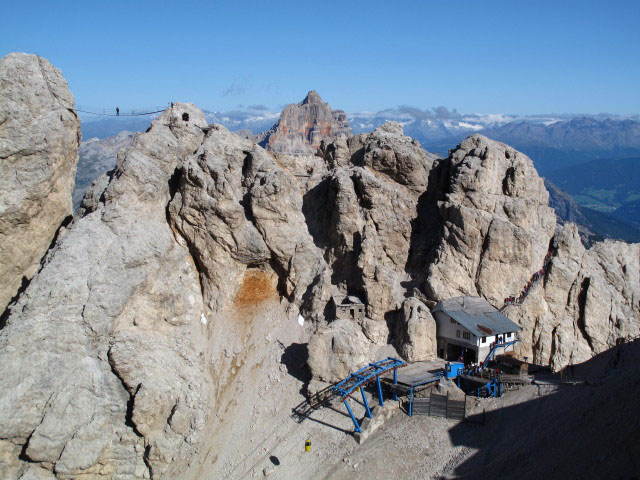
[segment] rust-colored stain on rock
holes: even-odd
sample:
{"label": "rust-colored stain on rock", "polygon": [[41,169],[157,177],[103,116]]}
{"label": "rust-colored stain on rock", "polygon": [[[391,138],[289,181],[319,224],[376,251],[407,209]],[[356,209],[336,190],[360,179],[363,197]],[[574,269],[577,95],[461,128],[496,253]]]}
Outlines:
{"label": "rust-colored stain on rock", "polygon": [[238,292],[235,298],[235,304],[239,306],[248,306],[257,304],[267,299],[276,294],[276,291],[272,283],[270,276],[263,271],[259,270],[248,270],[244,275],[242,283]]}

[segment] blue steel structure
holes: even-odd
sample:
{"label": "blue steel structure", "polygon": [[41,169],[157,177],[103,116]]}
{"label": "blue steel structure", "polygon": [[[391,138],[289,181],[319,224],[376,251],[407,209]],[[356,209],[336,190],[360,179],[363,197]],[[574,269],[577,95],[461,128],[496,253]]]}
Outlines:
{"label": "blue steel structure", "polygon": [[[365,367],[353,373],[332,387],[332,390],[341,397],[349,414],[354,424],[356,432],[361,432],[360,426],[348,402],[349,396],[359,388],[362,397],[366,412],[367,417],[371,418],[372,414],[364,391],[364,386],[375,379],[377,383],[377,388],[380,405],[384,407],[384,401],[380,379],[380,375],[393,370],[394,374],[394,383],[397,383],[397,369],[406,365],[404,361],[392,357],[388,357],[387,359],[376,362],[370,363]],[[397,398],[394,391],[394,398]]]}
{"label": "blue steel structure", "polygon": [[458,377],[460,371],[464,370],[464,364],[461,362],[448,362],[445,367],[445,378],[449,379]]}
{"label": "blue steel structure", "polygon": [[480,366],[484,369],[488,366],[489,361],[493,360],[495,353],[498,348],[505,348],[512,345],[513,345],[521,340],[517,339],[512,341],[501,343],[496,343],[491,349],[485,359]]}
{"label": "blue steel structure", "polygon": [[[469,390],[467,386],[468,382],[469,376],[473,377],[472,375],[463,374],[459,376],[457,381],[458,387],[462,389],[466,392],[471,394],[475,393],[476,396],[485,398],[490,397],[501,397],[503,394],[503,386],[501,380],[497,377],[491,379],[485,384],[478,387],[479,388]],[[461,384],[461,378],[464,380],[466,377],[465,384],[466,386],[463,388]]]}
{"label": "blue steel structure", "polygon": [[410,387],[409,398],[408,415],[412,418],[413,410],[414,391],[417,387],[422,386],[439,381],[445,374],[444,370],[442,370],[432,374],[432,378],[426,380],[419,383],[413,383]]}

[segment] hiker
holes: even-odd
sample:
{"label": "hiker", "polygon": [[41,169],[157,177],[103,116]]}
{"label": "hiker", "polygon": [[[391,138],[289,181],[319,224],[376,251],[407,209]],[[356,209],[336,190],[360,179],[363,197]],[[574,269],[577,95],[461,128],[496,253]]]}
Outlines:
{"label": "hiker", "polygon": [[116,107],[116,116],[119,116],[119,111],[120,113],[119,107]]}

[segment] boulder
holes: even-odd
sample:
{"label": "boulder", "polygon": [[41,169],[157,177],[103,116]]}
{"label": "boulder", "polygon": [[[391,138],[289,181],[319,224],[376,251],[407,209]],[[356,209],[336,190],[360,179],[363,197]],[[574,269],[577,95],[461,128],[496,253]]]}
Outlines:
{"label": "boulder", "polygon": [[409,362],[421,361],[434,359],[436,356],[436,323],[428,307],[418,299],[414,297],[410,297],[403,302],[401,312],[396,324],[396,340],[395,342],[398,347],[398,352],[402,358]]}
{"label": "boulder", "polygon": [[369,354],[372,349],[372,344],[365,336],[358,324],[350,320],[343,319],[332,322],[328,328],[312,336],[308,346],[309,356],[308,362],[313,378],[330,383],[336,382],[344,378],[352,372],[357,370],[371,361]]}

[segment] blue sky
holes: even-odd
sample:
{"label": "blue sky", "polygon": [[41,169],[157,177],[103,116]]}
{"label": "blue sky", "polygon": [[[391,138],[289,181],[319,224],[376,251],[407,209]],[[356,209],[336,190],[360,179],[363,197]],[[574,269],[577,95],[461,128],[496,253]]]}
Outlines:
{"label": "blue sky", "polygon": [[405,104],[425,108],[443,105],[462,112],[531,114],[536,113],[640,113],[640,1],[599,0],[509,1],[474,0],[370,1],[311,2],[303,1],[119,1],[59,1],[5,1],[2,8],[3,28],[0,37],[0,57],[14,50],[40,54],[63,71],[79,104],[93,107],[130,109],[165,104],[170,101],[191,101],[208,110],[224,110],[251,105],[265,105],[273,110],[302,98],[308,90],[315,89],[335,107],[349,111],[376,110]]}

